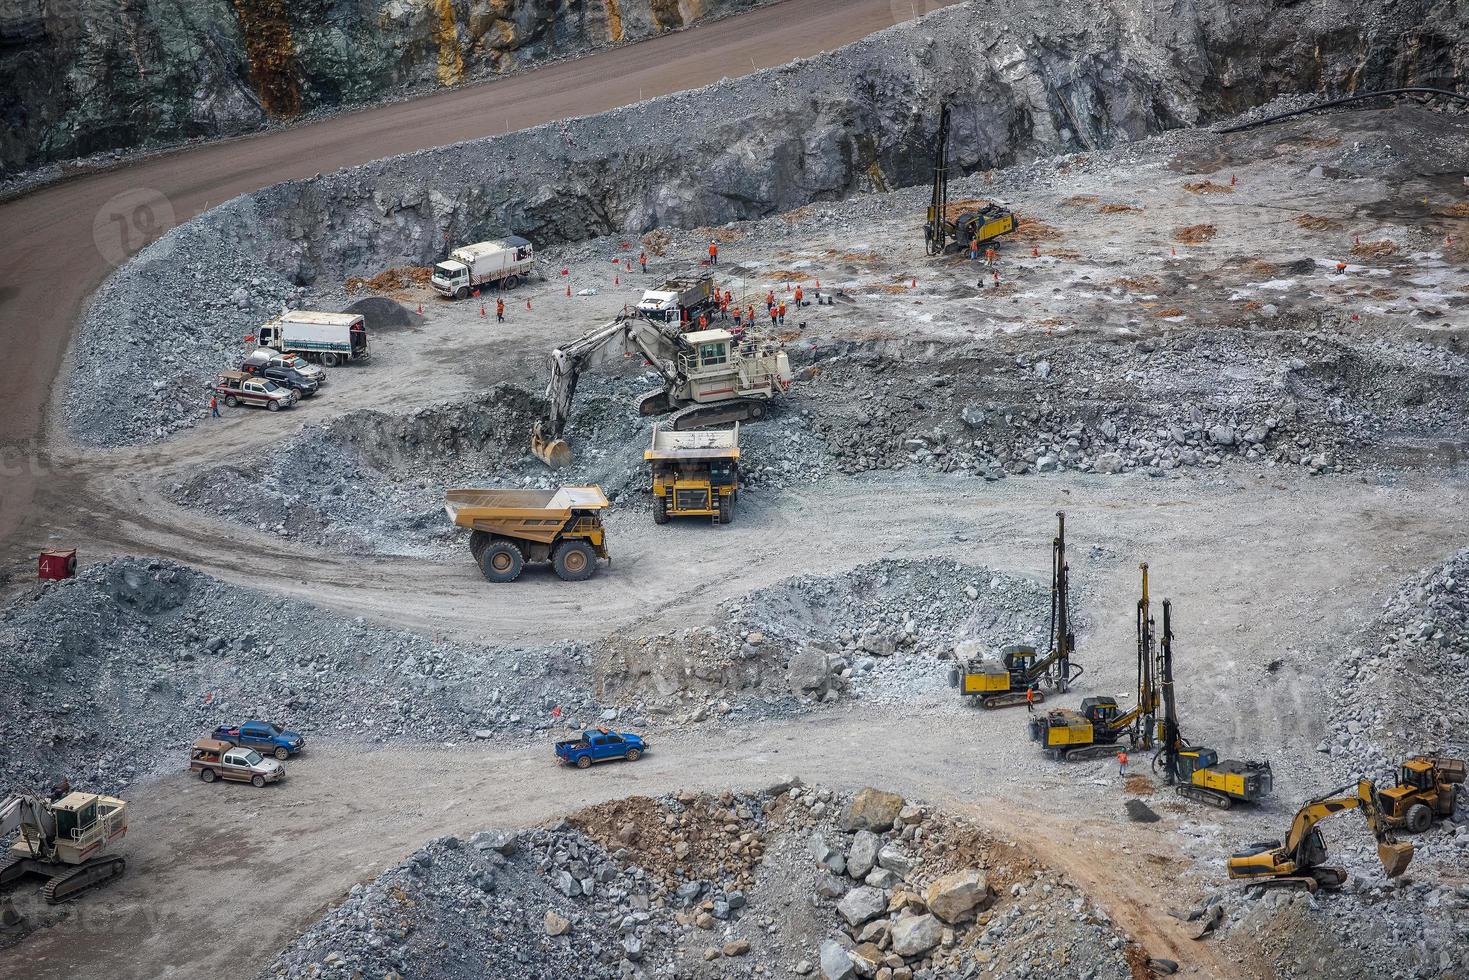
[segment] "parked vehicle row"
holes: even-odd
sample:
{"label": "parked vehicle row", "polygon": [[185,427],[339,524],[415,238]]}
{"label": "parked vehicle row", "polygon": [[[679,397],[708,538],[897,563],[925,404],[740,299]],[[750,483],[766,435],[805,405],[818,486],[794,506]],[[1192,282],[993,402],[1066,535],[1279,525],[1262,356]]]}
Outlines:
{"label": "parked vehicle row", "polygon": [[305,739],[299,734],[261,720],[250,720],[238,725],[217,727],[211,737],[197,739],[191,747],[189,768],[205,782],[226,781],[249,782],[258,788],[285,778],[285,769],[281,762],[304,749]]}
{"label": "parked vehicle row", "polygon": [[247,356],[235,370],[221,371],[210,387],[213,394],[228,406],[262,407],[272,411],[293,407],[302,399],[313,397],[327,382],[327,373],[320,365],[330,367],[369,360],[370,356],[365,320],[360,314],[291,310],[261,326],[255,338],[261,346]]}

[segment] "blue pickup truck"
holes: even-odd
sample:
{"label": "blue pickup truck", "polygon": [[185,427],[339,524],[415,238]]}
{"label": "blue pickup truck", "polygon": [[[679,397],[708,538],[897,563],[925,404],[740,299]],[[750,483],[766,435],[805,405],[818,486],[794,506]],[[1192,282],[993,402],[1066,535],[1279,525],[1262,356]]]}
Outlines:
{"label": "blue pickup truck", "polygon": [[300,734],[283,730],[274,724],[257,720],[251,720],[236,726],[221,726],[216,728],[213,734],[214,739],[253,749],[267,755],[273,754],[278,760],[285,760],[304,748],[304,739]]}
{"label": "blue pickup truck", "polygon": [[600,728],[584,731],[578,739],[559,741],[555,744],[555,752],[559,762],[583,769],[588,768],[592,763],[620,759],[635,761],[649,749],[648,742],[642,737],[630,732],[619,733]]}

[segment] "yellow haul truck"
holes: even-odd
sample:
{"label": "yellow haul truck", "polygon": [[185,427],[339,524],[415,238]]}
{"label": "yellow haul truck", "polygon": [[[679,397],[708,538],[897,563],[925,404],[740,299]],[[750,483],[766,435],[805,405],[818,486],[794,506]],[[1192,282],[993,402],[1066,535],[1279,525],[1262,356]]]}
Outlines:
{"label": "yellow haul truck", "polygon": [[651,443],[643,456],[650,466],[655,522],[662,525],[674,516],[693,516],[710,517],[718,525],[732,522],[738,494],[739,464],[739,426],[737,422],[733,429],[704,431],[673,431],[654,426]]}
{"label": "yellow haul truck", "polygon": [[559,577],[570,582],[587,579],[596,571],[596,558],[609,559],[600,513],[611,505],[599,486],[567,486],[556,491],[513,489],[456,489],[446,492],[445,512],[455,525],[471,529],[470,550],[486,579],[499,583],[514,581],[520,574],[526,562],[550,562]]}

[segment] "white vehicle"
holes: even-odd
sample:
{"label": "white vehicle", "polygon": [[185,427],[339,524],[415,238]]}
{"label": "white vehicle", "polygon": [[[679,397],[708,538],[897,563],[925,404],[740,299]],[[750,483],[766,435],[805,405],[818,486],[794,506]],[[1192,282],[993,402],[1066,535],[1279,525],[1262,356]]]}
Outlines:
{"label": "white vehicle", "polygon": [[292,354],[332,367],[352,361],[366,361],[370,356],[364,316],[358,314],[295,310],[288,310],[279,317],[263,324],[256,333],[259,345]]}
{"label": "white vehicle", "polygon": [[713,277],[709,273],[700,276],[669,279],[654,289],[646,290],[636,308],[639,315],[663,322],[693,321],[702,310],[717,306],[717,295],[713,290]]}
{"label": "white vehicle", "polygon": [[454,250],[446,261],[440,262],[434,268],[430,283],[438,293],[457,299],[467,298],[473,290],[489,285],[499,285],[507,289],[516,287],[526,276],[534,263],[533,247],[529,241],[516,235],[499,240],[482,242],[463,246]]}

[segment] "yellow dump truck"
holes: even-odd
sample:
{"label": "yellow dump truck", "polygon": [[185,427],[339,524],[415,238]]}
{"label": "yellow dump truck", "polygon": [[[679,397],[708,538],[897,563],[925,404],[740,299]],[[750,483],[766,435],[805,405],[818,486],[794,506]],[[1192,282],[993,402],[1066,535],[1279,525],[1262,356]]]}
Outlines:
{"label": "yellow dump truck", "polygon": [[496,583],[516,580],[527,562],[550,562],[559,577],[570,582],[588,579],[596,570],[596,558],[609,559],[600,513],[611,505],[599,486],[570,486],[555,490],[493,489],[456,489],[446,492],[445,512],[455,525],[471,529],[470,550],[486,579]]}
{"label": "yellow dump truck", "polygon": [[655,522],[662,525],[672,516],[700,516],[713,518],[714,523],[731,523],[738,494],[739,464],[739,426],[737,422],[732,430],[678,431],[654,426],[651,443],[643,456],[650,466]]}

